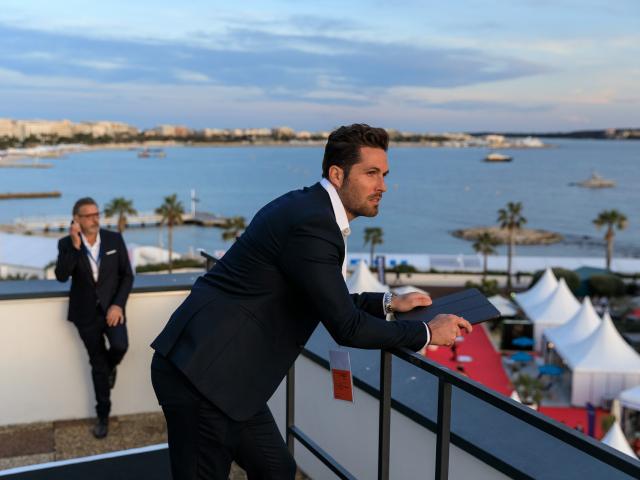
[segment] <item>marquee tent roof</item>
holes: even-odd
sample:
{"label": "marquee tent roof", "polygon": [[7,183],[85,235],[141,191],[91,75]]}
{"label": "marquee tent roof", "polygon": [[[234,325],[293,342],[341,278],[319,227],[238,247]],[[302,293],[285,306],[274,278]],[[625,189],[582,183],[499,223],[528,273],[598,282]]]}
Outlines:
{"label": "marquee tent roof", "polygon": [[515,306],[511,301],[504,297],[500,295],[495,295],[488,298],[489,302],[491,302],[496,309],[500,312],[501,316],[506,317],[512,317],[516,316],[518,311]]}
{"label": "marquee tent roof", "polygon": [[554,291],[557,286],[558,282],[550,267],[549,269],[548,267],[535,285],[526,291],[521,293],[515,294],[515,301],[524,309],[525,309],[543,301]]}
{"label": "marquee tent roof", "polygon": [[619,398],[621,405],[625,407],[640,411],[640,385],[636,386],[626,390],[620,393]]}
{"label": "marquee tent roof", "polygon": [[54,238],[15,234],[0,232],[0,265],[7,265],[37,269],[43,269],[50,263],[56,260],[58,252],[58,239]]}
{"label": "marquee tent roof", "polygon": [[622,337],[614,325],[609,314],[605,312],[601,324],[590,335],[579,342],[569,345],[561,355],[570,368],[574,371],[613,373],[635,373],[640,372],[640,356]]}
{"label": "marquee tent roof", "polygon": [[562,277],[557,285],[556,289],[543,301],[529,308],[525,308],[525,311],[532,322],[549,325],[561,325],[571,318],[581,306],[567,286],[565,281]]}
{"label": "marquee tent roof", "polygon": [[601,441],[607,445],[608,445],[636,459],[638,458],[630,446],[626,438],[623,433],[618,421],[615,421],[612,426],[607,433],[602,439]]}
{"label": "marquee tent roof", "polygon": [[392,289],[394,293],[398,295],[402,295],[415,292],[420,293],[428,294],[428,292],[424,290],[414,286],[410,285],[402,285],[404,286],[395,287]]}
{"label": "marquee tent roof", "polygon": [[377,292],[385,292],[389,291],[389,288],[378,281],[370,271],[367,265],[364,261],[360,261],[351,275],[346,281],[346,284],[350,293]]}
{"label": "marquee tent roof", "polygon": [[561,353],[569,345],[580,341],[589,336],[601,323],[600,318],[595,311],[589,297],[585,297],[578,311],[565,323],[559,326],[547,329],[544,333],[548,340],[554,343],[557,350]]}

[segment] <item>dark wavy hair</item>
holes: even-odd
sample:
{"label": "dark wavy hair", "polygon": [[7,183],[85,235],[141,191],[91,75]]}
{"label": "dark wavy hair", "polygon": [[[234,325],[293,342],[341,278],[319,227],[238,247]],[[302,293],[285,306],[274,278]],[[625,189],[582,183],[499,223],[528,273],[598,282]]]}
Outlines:
{"label": "dark wavy hair", "polygon": [[342,126],[329,135],[324,154],[322,166],[322,177],[328,178],[329,169],[333,164],[343,169],[347,178],[352,166],[360,161],[360,147],[367,147],[377,148],[388,151],[389,136],[383,128],[378,128],[372,127],[366,124],[354,124],[347,126]]}
{"label": "dark wavy hair", "polygon": [[93,198],[89,197],[84,197],[79,199],[75,202],[75,203],[72,210],[72,214],[75,215],[79,214],[79,211],[82,206],[89,205],[93,205],[98,206],[96,202]]}

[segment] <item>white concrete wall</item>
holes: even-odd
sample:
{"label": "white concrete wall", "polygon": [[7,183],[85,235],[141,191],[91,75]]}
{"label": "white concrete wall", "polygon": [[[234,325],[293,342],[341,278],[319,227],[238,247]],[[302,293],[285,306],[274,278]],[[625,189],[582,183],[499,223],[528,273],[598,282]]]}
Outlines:
{"label": "white concrete wall", "polygon": [[[295,424],[355,476],[362,479],[377,478],[378,420],[379,401],[362,390],[355,388],[353,404],[333,399],[330,372],[302,356],[296,362],[296,407]],[[395,479],[433,478],[435,471],[436,434],[396,411],[392,411],[391,428],[390,478]],[[450,452],[450,479],[500,480],[509,478],[466,452],[452,445]],[[338,478],[321,463],[302,445],[296,442],[295,455],[298,466],[315,480]],[[284,407],[285,392],[284,381],[269,403],[282,432],[284,433],[285,412]]]}
{"label": "white concrete wall", "polygon": [[[94,415],[94,400],[87,354],[73,325],[66,320],[67,298],[44,299],[0,301],[0,425],[90,417]],[[329,371],[301,356],[296,363],[296,424],[353,474],[362,479],[377,478],[378,400],[356,387],[354,404],[333,400]],[[152,354],[149,344],[164,325],[170,314],[186,296],[187,291],[131,294],[127,306],[130,348],[118,371],[118,379],[112,397],[114,415],[159,411],[150,381],[149,366]],[[393,410],[391,420],[391,461],[390,477],[394,479],[433,478],[436,438],[432,432]],[[507,477],[452,445],[450,479],[499,480]],[[297,442],[296,459],[300,467],[314,479],[334,479],[334,475],[303,446]],[[284,436],[285,406],[284,381],[268,402]]]}
{"label": "white concrete wall", "polygon": [[[95,415],[95,403],[87,354],[74,325],[66,320],[68,298],[37,299],[0,301],[0,425],[90,417]],[[117,383],[112,393],[112,414],[117,415],[155,411],[159,409],[150,382],[149,368],[152,352],[149,345],[165,324],[169,316],[187,295],[187,291],[131,294],[127,306],[128,328],[130,347],[118,371]]]}

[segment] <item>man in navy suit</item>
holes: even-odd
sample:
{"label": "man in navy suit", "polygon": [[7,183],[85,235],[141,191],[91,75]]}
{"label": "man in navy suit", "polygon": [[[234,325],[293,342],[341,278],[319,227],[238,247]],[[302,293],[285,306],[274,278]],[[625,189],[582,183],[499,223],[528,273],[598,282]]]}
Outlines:
{"label": "man in navy suit", "polygon": [[[100,229],[98,206],[93,199],[86,197],[78,200],[73,207],[73,220],[68,235],[60,240],[58,246],[59,252],[55,270],[56,278],[63,283],[72,277],[69,299],[68,320],[74,323],[88,352],[96,401],[97,421],[92,431],[96,438],[104,438],[108,433],[108,420],[111,407],[110,392],[114,385],[116,376],[116,367],[121,361],[128,347],[128,340],[125,319],[125,305],[133,284],[133,275],[126,247],[122,236],[118,233]],[[109,342],[109,349],[105,344],[105,336]]]}
{"label": "man in navy suit", "polygon": [[239,239],[208,273],[196,281],[189,296],[173,314],[164,329],[153,343],[152,381],[167,422],[173,479],[227,479],[232,459],[246,470],[250,479],[294,479],[296,468],[266,403],[284,377],[318,324],[322,322],[334,339],[341,345],[370,349],[408,347],[416,351],[428,344],[452,345],[462,329],[470,331],[472,326],[463,318],[442,314],[427,325],[420,322],[386,320],[386,314],[431,304],[428,295],[416,293],[401,296],[373,293],[350,295],[345,284],[346,266],[346,241],[350,231],[349,222],[358,216],[375,216],[386,188],[388,135],[383,129],[356,124],[333,131],[326,145],[322,169],[322,181],[310,187],[287,193],[262,208]]}

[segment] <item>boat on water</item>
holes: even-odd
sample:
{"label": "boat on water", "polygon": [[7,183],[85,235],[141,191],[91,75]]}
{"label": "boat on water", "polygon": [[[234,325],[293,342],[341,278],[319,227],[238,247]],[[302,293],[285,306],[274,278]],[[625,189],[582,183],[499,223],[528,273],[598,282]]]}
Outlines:
{"label": "boat on water", "polygon": [[574,185],[586,188],[611,188],[616,186],[616,182],[613,180],[604,178],[596,172],[594,171],[588,179],[578,182],[572,183]]}
{"label": "boat on water", "polygon": [[514,159],[511,156],[495,152],[493,152],[489,154],[484,158],[485,163],[486,162],[510,162]]}
{"label": "boat on water", "polygon": [[144,149],[138,152],[138,157],[141,158],[148,158],[153,157],[158,158],[162,158],[166,157],[166,154],[163,149],[159,148],[144,148]]}

